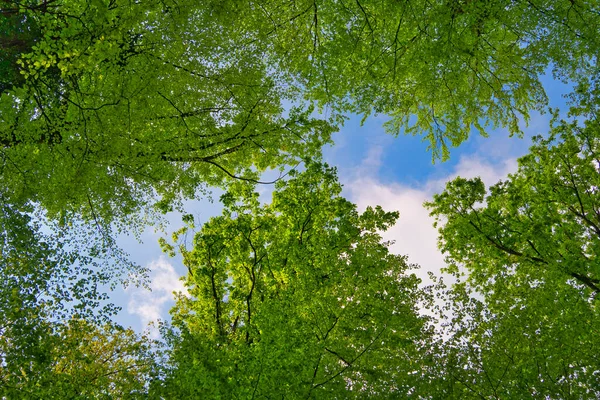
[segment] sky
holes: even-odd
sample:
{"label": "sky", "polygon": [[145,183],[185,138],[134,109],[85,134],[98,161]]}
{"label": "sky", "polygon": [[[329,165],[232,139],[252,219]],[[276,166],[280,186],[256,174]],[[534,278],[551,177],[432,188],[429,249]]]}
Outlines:
{"label": "sky", "polygon": [[[487,185],[492,185],[517,169],[517,158],[527,153],[533,135],[548,133],[550,114],[532,114],[528,126],[523,125],[524,137],[510,137],[506,129],[501,128],[490,131],[487,139],[475,134],[459,147],[451,149],[449,161],[432,163],[432,157],[421,137],[403,136],[394,137],[385,133],[383,127],[386,116],[369,117],[361,126],[361,116],[353,115],[333,137],[334,144],[323,148],[325,162],[338,168],[338,176],[344,188],[343,195],[363,210],[368,206],[381,205],[386,211],[399,211],[400,217],[396,225],[381,235],[384,239],[394,241],[390,249],[393,253],[407,255],[410,263],[420,264],[420,269],[414,272],[428,284],[428,270],[439,276],[444,264],[443,256],[437,248],[437,232],[422,202],[430,200],[434,194],[442,191],[446,182],[458,176],[469,178],[480,176]],[[147,229],[141,236],[141,242],[131,237],[123,237],[120,243],[134,261],[150,269],[149,290],[139,287],[120,288],[111,294],[112,301],[123,309],[115,320],[140,332],[147,330],[153,337],[158,338],[157,330],[148,325],[160,319],[168,321],[170,308],[174,305],[173,292],[186,292],[181,278],[187,271],[180,258],[170,258],[161,252],[157,239],[166,234]],[[220,214],[217,192],[213,202],[203,199],[186,203],[186,211],[194,215],[199,223]],[[569,87],[547,76],[542,80],[550,100],[550,106],[566,110],[564,95],[570,91]],[[172,214],[167,217],[171,223],[167,230],[171,232],[181,227],[180,215]],[[262,200],[268,201],[273,186],[259,187]]]}

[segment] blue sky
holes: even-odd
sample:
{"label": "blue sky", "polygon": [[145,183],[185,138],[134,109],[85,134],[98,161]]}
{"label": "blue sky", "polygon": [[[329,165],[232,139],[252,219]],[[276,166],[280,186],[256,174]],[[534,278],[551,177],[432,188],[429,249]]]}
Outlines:
{"label": "blue sky", "polygon": [[[361,116],[351,116],[339,132],[333,136],[335,144],[324,149],[324,158],[329,164],[337,167],[340,180],[344,185],[344,195],[363,209],[369,205],[381,205],[388,210],[397,210],[401,213],[398,223],[382,236],[387,240],[395,240],[391,251],[409,256],[409,261],[420,264],[422,269],[416,273],[427,282],[427,270],[436,273],[444,266],[443,257],[437,249],[437,234],[422,203],[443,189],[445,182],[459,175],[465,177],[481,176],[489,186],[517,169],[516,159],[527,152],[533,135],[547,132],[550,115],[533,114],[528,127],[523,126],[525,138],[509,137],[507,130],[500,128],[489,132],[489,139],[474,135],[459,147],[451,149],[450,160],[433,164],[431,155],[421,137],[405,136],[394,137],[384,133],[385,116],[371,117],[361,126]],[[168,320],[168,312],[174,303],[172,292],[184,289],[179,278],[187,272],[179,258],[171,259],[161,253],[157,239],[165,234],[148,229],[141,237],[141,243],[130,237],[123,237],[120,244],[130,253],[133,260],[150,268],[150,291],[142,288],[117,289],[112,295],[113,302],[123,308],[116,321],[139,331],[144,330],[148,323],[159,318]],[[186,204],[187,211],[195,215],[200,222],[220,213],[218,201],[211,202],[202,199]],[[543,80],[551,105],[566,110],[563,94],[568,93],[569,87],[547,76]],[[167,216],[172,223],[167,230],[171,232],[180,226],[178,214]],[[264,199],[268,199],[271,187],[263,187]]]}

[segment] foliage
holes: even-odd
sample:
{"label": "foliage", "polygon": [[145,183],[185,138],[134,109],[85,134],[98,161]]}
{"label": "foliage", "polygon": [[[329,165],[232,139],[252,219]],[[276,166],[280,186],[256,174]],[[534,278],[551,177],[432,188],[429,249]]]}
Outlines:
{"label": "foliage", "polygon": [[512,133],[519,132],[517,121],[547,103],[539,78],[551,64],[557,77],[579,81],[594,73],[599,11],[596,1],[402,1],[216,1],[199,4],[190,1],[60,0],[47,1],[3,0],[2,25],[3,67],[7,76],[0,98],[1,180],[14,201],[30,200],[41,204],[53,216],[74,214],[106,224],[156,204],[166,211],[184,197],[192,197],[207,184],[218,185],[235,175],[255,179],[259,172],[317,156],[334,128],[327,122],[309,117],[311,108],[284,109],[284,104],[313,102],[334,112],[332,122],[340,123],[345,112],[390,114],[389,130],[426,134],[437,156],[448,157],[448,142],[455,146],[467,138],[473,127],[483,133],[487,124],[508,126]]}
{"label": "foliage", "polygon": [[448,219],[439,230],[443,238],[442,250],[449,253],[451,265],[465,264],[471,273],[470,280],[483,290],[500,268],[515,265],[516,273],[530,280],[570,282],[579,288],[580,296],[587,299],[599,293],[600,273],[592,261],[600,248],[600,198],[597,189],[600,185],[598,148],[600,141],[600,127],[597,120],[589,119],[582,128],[578,122],[560,122],[547,138],[538,137],[529,154],[519,160],[519,170],[507,180],[491,187],[489,196],[485,197],[485,187],[480,179],[468,180],[459,178],[449,184],[445,192],[434,197],[434,201],[428,204],[434,214]]}
{"label": "foliage", "polygon": [[574,288],[562,288],[557,285],[529,286],[522,284],[515,288],[510,277],[504,280],[505,301],[490,306],[485,300],[477,299],[477,295],[471,290],[460,287],[454,289],[451,306],[456,316],[447,329],[448,340],[437,347],[433,365],[442,398],[468,399],[527,398],[542,399],[553,398],[578,399],[599,397],[599,383],[597,371],[599,364],[597,354],[599,347],[597,333],[599,328],[597,308],[580,299]]}
{"label": "foliage", "polygon": [[11,364],[15,361],[21,361],[17,374],[11,373],[10,366],[3,365],[0,369],[0,394],[6,398],[31,398],[106,399],[123,398],[130,399],[145,398],[147,384],[153,374],[154,366],[150,351],[149,338],[139,337],[130,329],[124,329],[111,323],[99,326],[83,320],[73,319],[63,324],[44,324],[45,333],[36,338],[45,352],[37,354],[36,360],[11,359]]}
{"label": "foliage", "polygon": [[455,370],[455,377],[475,397],[489,397],[582,398],[597,397],[599,384],[596,372],[600,366],[596,355],[600,348],[597,300],[600,289],[600,272],[596,261],[600,247],[600,193],[599,157],[600,129],[595,108],[590,103],[582,109],[590,118],[583,123],[562,121],[555,124],[548,138],[538,137],[529,154],[519,160],[519,170],[506,180],[490,187],[488,194],[481,180],[457,178],[428,205],[440,223],[440,248],[447,254],[448,270],[456,275],[466,274],[465,281],[452,299],[457,319],[451,329],[455,338],[453,366],[471,366],[467,371]]}
{"label": "foliage", "polygon": [[246,179],[255,179],[260,171],[296,163],[299,159],[317,157],[323,144],[329,140],[332,129],[327,123],[310,118],[311,108],[293,107],[284,113],[282,89],[276,87],[258,53],[239,51],[222,53],[228,37],[212,34],[216,30],[196,19],[196,7],[172,10],[162,1],[137,2],[107,1],[51,1],[44,7],[12,2],[24,19],[36,24],[43,36],[37,37],[31,51],[21,54],[19,72],[25,80],[21,86],[0,96],[0,136],[1,180],[12,202],[32,201],[41,205],[51,217],[81,218],[107,226],[115,221],[127,226],[126,216],[154,205],[159,195],[159,209],[168,210],[182,197],[192,197],[206,185],[220,185],[227,178],[241,174]]}
{"label": "foliage", "polygon": [[24,79],[19,70],[19,60],[22,55],[31,52],[35,42],[41,35],[39,28],[34,21],[30,19],[24,14],[19,12],[19,9],[11,6],[16,6],[9,0],[3,0],[0,4],[1,9],[0,20],[0,47],[3,49],[0,57],[0,94],[24,84]]}
{"label": "foliage", "polygon": [[417,313],[417,305],[429,298],[418,286],[420,280],[411,273],[404,257],[390,254],[377,231],[386,229],[397,219],[397,213],[369,208],[363,213],[358,213],[355,206],[339,196],[341,188],[332,170],[311,164],[306,171],[285,182],[279,182],[271,205],[260,205],[257,192],[231,192],[224,196],[225,209],[222,216],[211,219],[194,237],[192,249],[180,248],[189,271],[186,281],[191,297],[180,297],[173,312],[174,324],[182,333],[173,340],[172,368],[163,386],[156,389],[164,398],[253,398],[274,397],[297,398],[352,398],[366,396],[385,397],[406,395],[416,390],[422,355],[418,352],[427,340],[426,320]]}
{"label": "foliage", "polygon": [[[598,398],[598,297],[600,278],[596,257],[600,244],[598,87],[597,58],[600,7],[596,0],[354,0],[239,1],[143,0],[0,0],[0,335],[0,398],[87,398],[144,397],[152,380],[151,395],[166,398],[296,397],[317,398],[383,397],[492,398]],[[440,223],[441,245],[448,257],[448,270],[463,280],[445,294],[451,318],[443,340],[432,344],[430,322],[417,311],[433,301],[402,256],[391,255],[378,233],[392,225],[398,216],[376,208],[361,213],[341,196],[334,171],[320,166],[321,149],[349,112],[392,116],[386,127],[392,133],[424,134],[436,158],[447,159],[449,146],[461,144],[475,130],[484,135],[488,127],[505,126],[514,135],[533,110],[544,110],[548,100],[539,80],[551,67],[554,78],[576,83],[574,114],[583,122],[556,122],[548,138],[538,138],[530,154],[520,160],[518,172],[487,191],[480,179],[456,179],[428,205]],[[171,210],[211,186],[226,187],[224,214],[208,222],[195,236],[192,249],[162,243],[167,252],[181,252],[189,271],[186,281],[192,297],[180,297],[173,312],[175,329],[168,332],[173,357],[159,380],[149,355],[150,342],[109,322],[114,310],[102,288],[117,278],[120,265],[136,275],[145,271],[127,262],[113,235],[156,222],[157,213]],[[252,187],[264,170],[287,168],[305,161],[307,170],[277,184],[272,205],[261,205]]]}
{"label": "foliage", "polygon": [[311,0],[287,1],[277,0],[242,2],[231,0],[208,2],[203,21],[211,26],[218,25],[229,37],[236,49],[262,54],[281,84],[297,88],[298,95],[334,112],[381,113],[393,116],[387,127],[393,133],[423,134],[431,144],[435,157],[448,158],[448,145],[459,145],[475,129],[485,135],[486,125],[504,125],[513,133],[519,132],[519,118],[527,119],[531,110],[542,110],[547,100],[539,79],[551,67],[556,78],[575,81],[595,74],[600,10],[598,1],[540,0],[518,1],[505,0],[491,1],[358,0],[354,1]]}
{"label": "foliage", "polygon": [[[0,324],[0,398],[77,398],[74,393],[82,389],[80,384],[72,384],[68,390],[61,382],[67,378],[56,371],[55,367],[66,359],[74,363],[84,362],[75,356],[73,346],[93,345],[93,336],[83,337],[85,333],[91,334],[93,326],[106,326],[118,308],[108,302],[107,288],[123,273],[122,268],[126,268],[132,273],[144,272],[126,262],[121,265],[122,255],[111,253],[112,245],[105,246],[88,235],[84,246],[73,238],[65,237],[51,231],[49,226],[43,227],[30,214],[18,211],[0,195],[0,313],[2,317]],[[87,379],[92,377],[77,376],[85,370],[81,366],[69,372],[69,379]],[[118,335],[114,328],[105,328],[103,335]],[[112,383],[116,377],[107,377]],[[59,397],[64,388],[65,397]],[[101,363],[108,369],[109,364]]]}

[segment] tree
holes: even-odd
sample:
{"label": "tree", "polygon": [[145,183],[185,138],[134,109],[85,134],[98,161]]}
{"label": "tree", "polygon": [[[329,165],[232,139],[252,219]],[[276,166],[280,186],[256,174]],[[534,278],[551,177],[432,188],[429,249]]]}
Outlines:
{"label": "tree", "polygon": [[[434,197],[434,201],[427,204],[432,210],[432,214],[448,220],[440,228],[442,250],[449,254],[452,265],[458,263],[466,265],[471,272],[470,280],[483,288],[492,276],[505,266],[516,265],[515,273],[545,282],[551,280],[576,286],[582,298],[592,300],[600,291],[600,275],[593,261],[600,244],[600,198],[596,187],[600,186],[598,148],[600,131],[597,119],[589,119],[582,128],[578,122],[562,122],[555,126],[548,138],[537,137],[530,153],[519,160],[519,170],[505,181],[492,186],[487,197],[485,188],[480,179],[467,180],[459,177],[448,185],[445,192]],[[476,206],[484,202],[485,206]]]}
{"label": "tree", "polygon": [[446,1],[442,2],[340,1],[221,1],[199,4],[190,1],[56,0],[3,0],[2,39],[6,53],[2,61],[9,77],[21,77],[6,85],[0,98],[2,181],[14,198],[39,202],[54,216],[70,212],[102,222],[120,220],[162,198],[159,206],[166,210],[183,197],[191,197],[205,185],[219,185],[232,175],[255,179],[259,172],[319,155],[321,145],[329,140],[333,126],[309,117],[311,108],[284,110],[283,102],[298,104],[314,103],[333,111],[333,122],[339,125],[345,112],[391,114],[390,131],[425,132],[437,156],[447,157],[448,143],[460,144],[474,127],[483,133],[486,123],[509,126],[512,133],[518,132],[518,118],[547,103],[538,77],[551,64],[558,78],[577,80],[591,75],[595,67],[599,10],[594,1]]}
{"label": "tree", "polygon": [[284,113],[281,88],[277,87],[257,52],[231,51],[227,36],[214,35],[216,24],[200,24],[197,7],[172,9],[168,2],[85,1],[20,2],[6,2],[16,7],[7,11],[8,17],[34,24],[40,36],[32,40],[31,51],[20,54],[18,72],[25,81],[0,97],[1,127],[0,131],[1,179],[12,202],[32,201],[39,204],[54,218],[75,216],[107,226],[114,221],[126,224],[125,217],[153,205],[158,197],[160,209],[167,210],[184,197],[192,197],[206,185],[220,185],[227,178],[240,174],[246,179],[255,179],[261,171],[317,156],[323,143],[328,142],[332,129],[326,122],[309,118],[310,108],[292,107]]}
{"label": "tree", "polygon": [[[174,341],[173,369],[155,390],[189,396],[196,394],[244,395],[283,391],[310,396],[395,396],[418,392],[426,319],[417,316],[416,301],[426,300],[402,257],[390,256],[375,231],[391,225],[395,215],[372,209],[362,214],[338,197],[339,188],[330,173],[321,174],[316,167],[280,186],[273,206],[261,207],[244,183],[255,182],[264,170],[314,161],[347,112],[390,114],[390,132],[425,133],[437,157],[447,158],[449,144],[458,145],[472,132],[501,124],[517,134],[519,118],[547,104],[539,78],[551,65],[557,78],[595,86],[599,6],[593,0],[408,1],[368,0],[229,1],[151,0],[0,0],[0,174],[2,278],[5,282],[0,291],[7,323],[2,326],[2,380],[16,382],[53,363],[51,342],[57,337],[52,319],[68,301],[82,304],[77,320],[104,299],[96,290],[106,271],[86,266],[114,243],[111,230],[145,225],[155,210],[166,211],[211,185],[229,186],[225,214],[202,229],[190,251],[181,249],[191,272],[188,281],[194,300],[180,299],[175,322],[183,337]],[[586,388],[594,388],[595,359],[574,360],[576,354],[597,344],[582,328],[570,337],[562,328],[584,321],[595,329],[595,305],[600,279],[594,260],[597,243],[597,168],[589,163],[596,153],[597,129],[592,120],[586,125],[560,123],[554,132],[563,134],[561,145],[552,146],[558,135],[538,142],[536,153],[523,161],[520,175],[494,187],[483,208],[474,205],[484,199],[485,188],[477,181],[458,180],[433,201],[434,213],[449,220],[441,231],[451,264],[465,264],[471,273],[464,294],[456,293],[456,305],[465,309],[452,345],[441,350],[442,382],[460,382],[470,392],[496,396],[502,385],[513,387],[505,393],[566,396],[574,389],[564,383],[580,379]],[[61,236],[42,235],[31,219],[34,210],[70,233],[70,224],[99,227],[100,246],[90,249],[90,257],[78,258]],[[539,389],[540,369],[532,366],[540,357],[532,348],[552,348],[561,356],[544,370],[557,384]],[[520,367],[529,377],[521,387],[501,372],[496,384],[485,371],[505,369],[516,377]],[[508,367],[492,356],[508,346],[515,350]],[[531,320],[523,331],[523,346],[510,333],[525,320]],[[573,352],[562,351],[562,339],[574,338]],[[506,312],[522,306],[514,301],[518,294],[525,307],[506,319]],[[471,368],[451,375],[455,360]],[[562,311],[553,297],[565,299],[569,311]],[[481,305],[470,297],[474,291],[485,296]],[[299,348],[312,364],[301,361]],[[315,118],[314,109],[328,115]],[[285,376],[289,386],[277,384]]]}
{"label": "tree", "polygon": [[2,49],[2,53],[0,57],[0,94],[20,86],[24,84],[24,78],[19,72],[19,66],[18,62],[21,55],[31,52],[35,42],[41,35],[41,33],[33,20],[29,19],[15,7],[10,0],[3,0],[0,4],[2,7],[0,17],[0,46]]}
{"label": "tree", "polygon": [[598,397],[600,383],[596,372],[599,366],[597,333],[599,328],[597,311],[571,291],[558,289],[553,285],[531,286],[524,284],[513,284],[514,277],[504,279],[504,300],[490,305],[487,300],[488,294],[483,299],[470,287],[455,287],[451,293],[453,319],[447,327],[445,340],[436,346],[432,372],[440,398],[460,399],[549,398],[582,399]]}
{"label": "tree", "polygon": [[[119,263],[131,273],[144,273],[123,260],[122,255],[109,253],[113,246],[104,247],[88,235],[84,248],[74,239],[50,233],[50,226],[42,228],[30,212],[17,211],[28,207],[8,204],[0,193],[0,313],[2,317],[0,324],[0,399],[25,398],[29,399],[48,398],[103,398],[126,393],[129,388],[141,391],[146,385],[151,368],[148,341],[139,338],[130,330],[124,330],[109,322],[118,309],[108,302],[108,295],[102,288],[114,283],[122,271],[111,263]],[[124,369],[128,365],[135,365],[144,361],[135,371]]]}
{"label": "tree", "polygon": [[599,395],[596,372],[600,366],[597,356],[600,345],[598,338],[598,294],[600,290],[600,275],[596,259],[600,244],[600,174],[598,109],[597,100],[584,103],[573,111],[586,118],[584,122],[556,122],[547,138],[537,137],[529,154],[519,160],[519,171],[489,188],[488,195],[481,180],[458,178],[447,185],[446,190],[427,204],[440,223],[440,247],[447,254],[448,270],[458,276],[466,274],[465,282],[455,300],[455,312],[460,316],[453,327],[458,355],[457,365],[468,365],[472,368],[457,375],[461,381],[471,385],[474,392],[486,393],[482,397],[506,396],[519,397],[534,394],[536,398],[582,398]]}
{"label": "tree", "polygon": [[516,1],[479,1],[465,0],[433,1],[411,0],[403,1],[357,0],[353,1],[305,0],[291,2],[271,0],[250,2],[220,1],[209,3],[211,21],[216,19],[237,45],[251,52],[258,47],[273,70],[278,72],[283,82],[300,86],[302,96],[336,112],[384,113],[393,117],[387,126],[392,133],[424,134],[430,143],[435,157],[448,158],[448,145],[459,145],[475,129],[485,135],[486,125],[504,125],[517,134],[519,119],[528,117],[531,110],[542,110],[547,102],[539,77],[552,65],[555,78],[575,81],[595,73],[600,9],[596,1],[542,0]]}
{"label": "tree", "polygon": [[[355,206],[339,196],[341,189],[332,170],[311,164],[306,171],[285,182],[279,182],[271,205],[259,205],[258,194],[246,189],[226,194],[223,199],[226,208],[222,216],[211,219],[194,237],[192,250],[179,247],[190,273],[185,280],[191,297],[180,296],[173,311],[173,322],[180,334],[173,337],[172,367],[162,385],[156,387],[157,396],[182,398],[253,398],[270,397],[303,398],[352,398],[366,396],[385,397],[406,395],[416,390],[422,356],[419,352],[427,341],[427,319],[418,315],[418,304],[428,299],[404,257],[390,254],[377,231],[384,230],[396,220],[398,213],[369,208],[363,213],[358,213]],[[165,242],[167,251],[176,250]]]}
{"label": "tree", "polygon": [[153,375],[155,363],[152,357],[150,340],[145,337],[139,337],[130,329],[124,329],[111,323],[100,326],[83,320],[73,319],[65,323],[46,323],[47,335],[36,338],[46,349],[45,354],[39,354],[37,360],[21,364],[19,374],[9,374],[4,365],[0,369],[0,394],[6,398],[29,398],[33,399],[52,398],[85,399],[129,399],[146,398],[148,383]]}

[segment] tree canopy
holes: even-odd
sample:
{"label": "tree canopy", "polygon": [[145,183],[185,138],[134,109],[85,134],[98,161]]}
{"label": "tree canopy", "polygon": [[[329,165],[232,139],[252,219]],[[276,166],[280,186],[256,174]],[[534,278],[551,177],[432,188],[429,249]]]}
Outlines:
{"label": "tree canopy", "polygon": [[[30,51],[22,53],[18,63],[23,82],[0,96],[2,127],[2,181],[13,201],[32,201],[40,204],[53,216],[74,215],[107,224],[144,209],[158,195],[162,209],[168,209],[183,196],[190,198],[208,184],[217,185],[235,174],[247,173],[251,166],[258,172],[314,157],[328,139],[332,129],[326,123],[309,117],[310,109],[293,107],[285,113],[282,104],[282,90],[276,86],[255,53],[238,52],[223,55],[223,44],[206,24],[203,31],[195,27],[194,10],[169,10],[163,2],[145,3],[89,1],[46,2],[33,6],[8,1],[16,8],[7,10],[5,20],[20,15],[22,24],[35,25],[40,36],[33,39]],[[21,33],[12,33],[15,41]]]}
{"label": "tree canopy", "polygon": [[[258,172],[315,157],[347,112],[391,114],[390,131],[423,133],[431,143],[435,157],[448,157],[448,144],[461,144],[474,128],[485,134],[485,126],[508,126],[513,134],[519,131],[518,120],[545,106],[546,98],[539,79],[551,65],[557,78],[579,81],[593,73],[597,48],[598,6],[594,1],[452,1],[446,2],[396,1],[219,1],[200,4],[188,1],[60,0],[2,0],[3,81],[0,99],[2,182],[13,199],[38,202],[53,215],[74,213],[85,218],[111,222],[157,202],[163,210],[207,185],[219,185],[232,176],[245,175],[255,180]],[[306,102],[317,104],[321,111],[329,110],[331,119],[314,118]]]}
{"label": "tree canopy", "polygon": [[[143,0],[0,0],[0,316],[0,399],[9,398],[480,398],[598,398],[600,269],[596,257],[600,247],[600,144],[598,66],[600,6],[596,0],[251,0]],[[394,224],[399,214],[368,207],[364,212],[342,197],[335,171],[321,163],[322,148],[350,114],[388,114],[387,131],[424,136],[435,159],[447,160],[450,147],[459,145],[472,134],[503,126],[516,135],[533,111],[545,111],[549,101],[540,81],[544,74],[573,85],[571,120],[561,120],[557,109],[548,135],[537,137],[529,154],[519,160],[519,171],[487,189],[481,179],[457,178],[427,204],[438,223],[441,249],[457,284],[424,287],[406,257],[392,253],[380,234]],[[111,321],[117,310],[105,291],[129,273],[135,281],[143,278],[145,269],[130,262],[116,239],[118,233],[136,231],[156,223],[161,213],[182,208],[183,201],[203,195],[214,186],[223,189],[223,214],[198,227],[186,214],[187,227],[160,244],[167,253],[181,255],[188,272],[185,281],[190,296],[178,296],[171,326],[163,325],[166,353],[159,352],[153,341]],[[271,204],[261,204],[255,187],[270,168],[280,172]],[[190,247],[182,238],[194,230]]]}
{"label": "tree canopy", "polygon": [[180,248],[189,271],[186,281],[191,297],[180,297],[173,312],[174,324],[182,332],[173,343],[172,369],[160,394],[168,398],[337,398],[405,396],[415,391],[428,332],[427,321],[417,313],[418,304],[428,302],[428,295],[418,287],[419,282],[404,257],[391,254],[377,232],[390,226],[399,215],[370,208],[359,214],[355,206],[339,196],[341,189],[332,170],[311,164],[306,171],[285,182],[278,183],[271,205],[262,205],[257,201],[258,193],[229,193],[224,196],[225,209],[222,216],[211,219],[194,237],[192,249]]}
{"label": "tree canopy", "polygon": [[140,337],[130,329],[125,329],[110,323],[101,326],[77,319],[73,319],[65,323],[46,323],[36,328],[44,332],[35,337],[38,352],[28,359],[11,354],[3,354],[3,360],[6,364],[0,367],[0,394],[3,398],[36,399],[57,398],[80,399],[138,399],[147,398],[146,388],[155,371],[155,355],[151,353],[151,341],[146,337]]}
{"label": "tree canopy", "polygon": [[461,293],[453,301],[463,305],[459,314],[469,319],[455,325],[457,365],[470,364],[477,368],[459,372],[457,377],[473,395],[522,397],[532,395],[537,398],[586,398],[599,396],[597,372],[600,365],[596,356],[600,343],[595,333],[599,330],[597,305],[600,281],[597,259],[600,241],[599,153],[600,135],[596,108],[590,104],[576,111],[587,113],[585,122],[556,122],[547,138],[538,137],[528,155],[520,159],[518,171],[487,190],[481,180],[458,178],[448,184],[445,191],[434,198],[428,205],[440,222],[440,244],[447,257],[448,270],[457,275],[465,275]]}
{"label": "tree canopy", "polygon": [[[104,288],[111,284],[121,275],[121,268],[127,268],[130,273],[143,273],[131,266],[118,254],[110,254],[111,247],[96,247],[97,243],[90,241],[83,247],[71,238],[49,233],[31,215],[18,211],[3,198],[0,207],[0,315],[0,398],[112,398],[119,393],[128,394],[133,387],[142,392],[150,372],[149,343],[138,338],[134,332],[114,325],[111,320],[118,308],[110,302]],[[140,361],[140,370],[129,371],[129,365],[138,365],[131,360]],[[113,264],[124,263],[122,267]]]}
{"label": "tree canopy", "polygon": [[507,126],[512,133],[519,133],[519,118],[527,119],[532,110],[542,110],[548,101],[539,79],[551,67],[556,78],[578,81],[595,73],[599,6],[596,1],[424,1],[420,0],[396,1],[365,0],[355,1],[316,1],[217,2],[210,14],[211,19],[218,18],[235,37],[237,46],[249,45],[251,51],[256,45],[285,82],[302,86],[303,97],[339,112],[353,112],[363,114],[384,113],[393,117],[387,126],[392,133],[423,134],[430,143],[436,157],[447,158],[449,145],[457,145],[464,141],[474,129],[486,136],[486,126]]}

